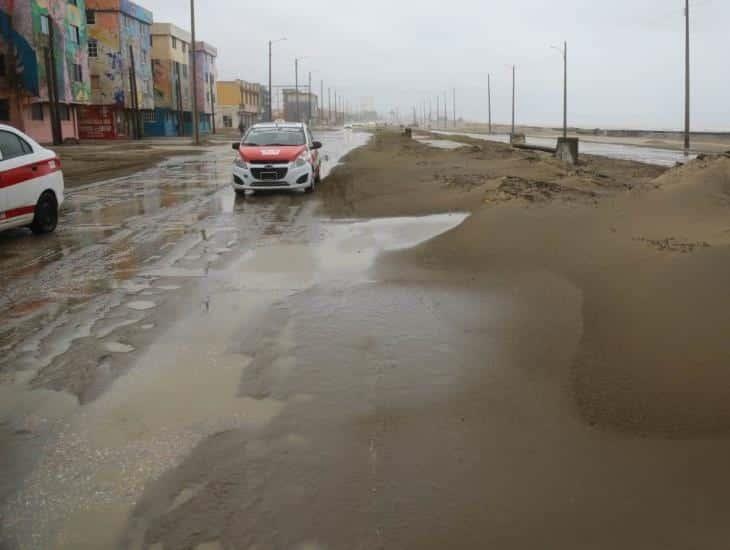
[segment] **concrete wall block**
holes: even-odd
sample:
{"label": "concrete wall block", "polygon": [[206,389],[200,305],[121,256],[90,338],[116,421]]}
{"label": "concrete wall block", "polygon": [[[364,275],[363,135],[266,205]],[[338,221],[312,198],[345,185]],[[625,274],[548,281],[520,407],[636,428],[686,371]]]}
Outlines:
{"label": "concrete wall block", "polygon": [[579,154],[579,138],[562,138],[562,137],[558,139],[556,153],[557,158],[569,164],[575,164],[578,162]]}

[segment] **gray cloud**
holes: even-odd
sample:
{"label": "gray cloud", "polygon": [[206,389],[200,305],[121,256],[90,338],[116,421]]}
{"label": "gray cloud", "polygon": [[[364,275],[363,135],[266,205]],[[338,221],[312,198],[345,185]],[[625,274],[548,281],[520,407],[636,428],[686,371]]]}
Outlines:
{"label": "gray cloud", "polygon": [[[683,118],[683,2],[679,0],[565,0],[555,3],[536,0],[506,1],[502,0],[400,1],[373,0],[353,4],[329,0],[271,0],[264,2],[245,2],[230,0],[198,0],[198,36],[220,48],[219,68],[222,78],[240,78],[263,82],[266,78],[266,40],[286,36],[289,41],[275,46],[275,85],[293,82],[293,58],[298,55],[311,56],[303,65],[303,71],[314,70],[313,79],[337,88],[354,102],[361,96],[375,96],[378,109],[409,112],[413,105],[456,87],[460,115],[470,119],[486,120],[486,74],[492,73],[494,85],[494,118],[506,122],[510,117],[510,64],[518,65],[518,121],[526,123],[558,125],[561,119],[562,58],[550,46],[568,39],[570,51],[570,123],[587,126],[680,128]],[[698,129],[730,129],[730,112],[727,101],[730,78],[730,39],[726,29],[730,16],[730,3],[725,0],[693,0],[694,127]],[[189,27],[187,0],[139,0],[142,5],[154,11],[155,19]]]}

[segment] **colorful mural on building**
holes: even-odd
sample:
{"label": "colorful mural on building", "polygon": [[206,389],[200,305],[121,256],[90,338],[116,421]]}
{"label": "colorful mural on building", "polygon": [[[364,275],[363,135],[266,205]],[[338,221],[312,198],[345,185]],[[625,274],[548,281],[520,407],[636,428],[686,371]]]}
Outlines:
{"label": "colorful mural on building", "polygon": [[191,75],[190,64],[191,58],[190,33],[169,23],[155,23],[152,27],[152,47],[155,111],[153,117],[145,122],[145,132],[150,135],[179,135],[190,133],[192,108],[190,79]]}
{"label": "colorful mural on building", "polygon": [[[81,137],[98,138],[122,137],[135,134],[141,112],[154,110],[154,101],[151,51],[151,37],[152,13],[144,8],[126,0],[87,0],[89,43],[89,66],[91,82],[91,106],[83,111]],[[136,99],[133,92],[136,87]]]}
{"label": "colorful mural on building", "polygon": [[200,128],[202,132],[209,132],[214,130],[215,122],[214,114],[216,101],[216,93],[217,71],[216,60],[218,53],[217,49],[213,46],[204,42],[197,42],[195,50],[196,60],[196,91],[198,108],[200,115]]}
{"label": "colorful mural on building", "polygon": [[[4,0],[0,5],[0,49],[6,56],[7,64],[11,66],[10,75],[0,82],[0,112],[9,122],[42,142],[49,142],[52,138],[52,113],[58,114],[59,139],[78,138],[77,107],[89,102],[91,95],[87,51],[87,35],[85,15],[85,0],[70,2],[66,0]],[[54,89],[59,108],[51,108],[49,98],[50,89]]]}
{"label": "colorful mural on building", "polygon": [[[154,109],[150,36],[152,20],[151,12],[131,2],[122,0],[87,0],[87,9],[91,14],[92,22],[88,24],[90,44],[89,67],[92,79],[92,103],[96,105],[112,105],[131,109],[134,105],[131,95],[132,85],[130,71],[133,56],[137,94],[137,104],[141,110]],[[129,55],[131,46],[133,55]]]}
{"label": "colorful mural on building", "polygon": [[[75,6],[66,0],[32,0],[15,2],[15,13],[14,24],[25,37],[30,37],[37,53],[48,47],[53,51],[59,101],[67,103],[87,103],[91,97],[90,82],[88,72],[87,40],[88,40],[85,17],[85,0],[77,0]],[[39,63],[39,98],[48,101],[48,77],[46,63]],[[47,32],[48,24],[52,27]]]}

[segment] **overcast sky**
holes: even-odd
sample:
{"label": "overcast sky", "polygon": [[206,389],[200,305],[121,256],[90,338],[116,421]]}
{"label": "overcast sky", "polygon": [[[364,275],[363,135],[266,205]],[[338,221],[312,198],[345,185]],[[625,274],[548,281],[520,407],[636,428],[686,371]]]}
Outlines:
{"label": "overcast sky", "polygon": [[[378,109],[385,112],[397,107],[402,114],[425,99],[434,98],[456,87],[458,115],[473,120],[487,120],[487,72],[493,75],[493,120],[506,123],[510,119],[511,63],[518,66],[518,123],[559,125],[562,119],[562,59],[550,46],[569,41],[569,124],[593,127],[644,127],[675,129],[683,126],[684,0],[518,0],[374,0],[354,2],[335,0],[197,0],[197,37],[219,47],[219,78],[267,82],[267,40],[285,36],[289,40],[274,46],[274,85],[294,83],[294,56],[309,56],[302,64],[302,71],[312,70],[314,80],[336,88],[355,103],[363,96],[373,96]],[[693,128],[730,130],[730,0],[692,0]],[[185,0],[138,0],[154,13],[155,20],[189,28],[189,2]]]}

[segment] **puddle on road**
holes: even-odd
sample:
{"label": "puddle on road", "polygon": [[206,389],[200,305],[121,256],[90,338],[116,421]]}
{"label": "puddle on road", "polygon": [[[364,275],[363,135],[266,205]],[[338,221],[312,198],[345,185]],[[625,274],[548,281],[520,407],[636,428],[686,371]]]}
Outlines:
{"label": "puddle on road", "polygon": [[141,301],[135,301],[127,303],[126,306],[128,308],[137,311],[144,311],[152,309],[158,306],[156,303],[151,301],[145,301],[139,300]]}
{"label": "puddle on road", "polygon": [[[238,348],[241,332],[275,329],[271,376],[285,379],[298,371],[295,339],[286,337],[285,325],[272,327],[262,321],[275,303],[282,303],[298,293],[326,281],[328,289],[352,287],[368,280],[369,271],[379,253],[412,247],[461,224],[466,214],[448,214],[418,218],[330,221],[321,222],[309,212],[298,222],[308,229],[292,238],[277,236],[263,240],[240,260],[219,270],[211,269],[190,301],[207,300],[206,310],[193,309],[138,356],[133,368],[95,401],[70,413],[57,440],[40,454],[40,461],[16,498],[9,502],[3,512],[5,527],[22,541],[32,534],[40,537],[33,541],[45,547],[74,548],[79,524],[85,526],[85,540],[92,547],[114,547],[128,514],[148,483],[182,460],[205,436],[231,429],[259,430],[281,415],[288,402],[266,394],[264,380],[256,381],[256,367],[251,356]],[[127,343],[107,342],[106,349],[111,355],[132,352]],[[121,302],[120,306],[144,311],[153,301]],[[169,249],[169,257],[184,257],[189,247]],[[251,387],[239,393],[242,381],[250,380]],[[126,286],[131,291],[145,285],[136,282]],[[254,397],[248,393],[257,386],[263,390]],[[108,358],[98,368],[113,368]],[[0,417],[10,413],[0,405]],[[145,330],[153,328],[149,323],[140,327]]]}
{"label": "puddle on road", "polygon": [[352,272],[362,272],[365,276],[367,268],[372,266],[379,253],[411,248],[459,226],[469,215],[461,213],[453,213],[419,217],[390,218],[348,222],[332,222],[325,225],[326,236],[318,251],[319,261],[325,272],[334,276],[351,276]]}
{"label": "puddle on road", "polygon": [[439,149],[454,150],[466,147],[469,147],[466,144],[448,140],[435,140],[419,138],[414,138],[417,142]]}

